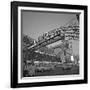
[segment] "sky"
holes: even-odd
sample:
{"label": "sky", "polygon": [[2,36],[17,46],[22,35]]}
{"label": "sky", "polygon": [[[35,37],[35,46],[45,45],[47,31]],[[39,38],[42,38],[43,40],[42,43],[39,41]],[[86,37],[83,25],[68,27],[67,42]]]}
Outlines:
{"label": "sky", "polygon": [[[30,36],[32,38],[37,40],[38,37],[44,33],[52,30],[56,28],[60,28],[58,27],[65,25],[67,22],[76,17],[76,14],[66,13],[56,13],[44,12],[30,11],[25,11],[25,10],[21,12],[22,20],[21,18],[22,22],[21,20],[22,27],[21,25],[23,33]],[[76,42],[74,41],[72,45],[72,46],[74,53],[75,54],[79,54],[79,43],[77,40]],[[49,46],[54,46],[54,45],[62,43],[59,41],[57,42],[54,44],[54,43]]]}
{"label": "sky", "polygon": [[53,29],[58,28],[63,25],[64,25],[73,18],[75,18],[75,14],[67,13],[59,13],[61,12],[57,13],[43,12],[31,11],[27,11],[23,10],[21,16],[22,14],[22,20],[21,18],[22,22],[21,20],[22,24],[22,30],[24,34],[28,35],[33,38],[37,40],[38,36],[39,36],[46,32],[53,30]]}

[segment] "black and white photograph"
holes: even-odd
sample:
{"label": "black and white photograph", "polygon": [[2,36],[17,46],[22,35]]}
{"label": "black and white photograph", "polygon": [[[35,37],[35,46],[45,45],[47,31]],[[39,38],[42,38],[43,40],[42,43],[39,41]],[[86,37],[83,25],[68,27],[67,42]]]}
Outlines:
{"label": "black and white photograph", "polygon": [[80,33],[79,16],[80,13],[68,13],[62,12],[56,13],[33,11],[27,10],[29,11],[22,10],[21,13],[22,17],[21,15],[22,21],[21,19],[22,41],[22,77],[28,77],[43,76],[62,75],[70,75],[79,74],[79,70],[80,68],[79,63],[80,59],[79,50],[79,37]]}
{"label": "black and white photograph", "polygon": [[[18,30],[15,32],[19,34],[17,34],[16,42],[15,42],[18,48],[16,48],[17,56],[17,61],[14,60],[13,64],[14,64],[13,69],[11,70],[15,70],[15,66],[14,62],[17,63],[16,70],[17,76],[16,74],[17,81],[14,83],[18,82],[18,84],[37,83],[42,83],[44,85],[43,83],[45,82],[62,82],[62,81],[67,83],[67,81],[72,81],[77,80],[78,82],[76,83],[83,83],[83,81],[87,75],[86,65],[87,63],[87,59],[85,63],[85,59],[85,52],[85,47],[84,43],[85,43],[86,34],[84,33],[85,29],[87,30],[85,25],[83,24],[86,24],[85,18],[86,18],[85,14],[86,12],[83,8],[83,6],[82,5],[80,10],[78,7],[80,6],[78,6],[75,8],[68,8],[69,5],[65,5],[66,7],[67,8],[63,8],[63,5],[61,5],[61,9],[58,4],[56,4],[56,8],[52,6],[54,5],[50,4],[42,4],[41,2],[41,8],[38,3],[25,3],[25,5],[23,8],[24,3],[16,2],[15,4],[17,7],[15,12],[12,11],[14,20],[15,20],[14,15],[16,12],[16,20],[14,24],[17,24],[11,27],[14,28],[14,27]],[[15,37],[16,37],[15,35],[14,39],[15,41]],[[85,71],[86,69],[86,73],[85,75]],[[14,10],[15,8],[11,9]],[[87,81],[86,79],[85,83]],[[55,83],[53,84],[56,85]],[[25,85],[28,86],[30,85]]]}

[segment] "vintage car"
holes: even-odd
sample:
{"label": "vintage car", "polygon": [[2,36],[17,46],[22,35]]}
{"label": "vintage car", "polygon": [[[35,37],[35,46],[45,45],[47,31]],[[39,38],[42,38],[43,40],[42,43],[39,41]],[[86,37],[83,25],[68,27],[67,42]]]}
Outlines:
{"label": "vintage car", "polygon": [[67,65],[66,63],[62,65],[62,69],[65,70],[70,70],[72,68],[73,64],[69,63],[71,64],[68,63]]}
{"label": "vintage car", "polygon": [[52,65],[44,65],[40,66],[36,66],[35,72],[36,71],[40,71],[40,72],[52,70],[54,69],[54,66]]}

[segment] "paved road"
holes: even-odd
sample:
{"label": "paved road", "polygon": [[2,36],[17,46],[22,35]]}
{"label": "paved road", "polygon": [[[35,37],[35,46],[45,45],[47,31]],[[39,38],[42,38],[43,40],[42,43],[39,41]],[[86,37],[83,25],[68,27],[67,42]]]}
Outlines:
{"label": "paved road", "polygon": [[61,69],[63,68],[57,67],[53,70],[46,71],[40,72],[36,72],[35,76],[45,76],[58,75],[68,75],[75,74],[79,74],[79,68],[80,67],[76,66],[71,67],[73,68],[66,70]]}

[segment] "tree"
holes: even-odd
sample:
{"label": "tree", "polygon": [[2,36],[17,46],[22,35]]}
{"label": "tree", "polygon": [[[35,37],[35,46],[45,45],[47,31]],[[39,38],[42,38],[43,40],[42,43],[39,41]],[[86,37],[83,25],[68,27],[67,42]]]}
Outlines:
{"label": "tree", "polygon": [[23,46],[23,51],[25,48],[25,50],[29,47],[33,45],[35,40],[30,37],[27,35],[23,34],[22,42]]}

